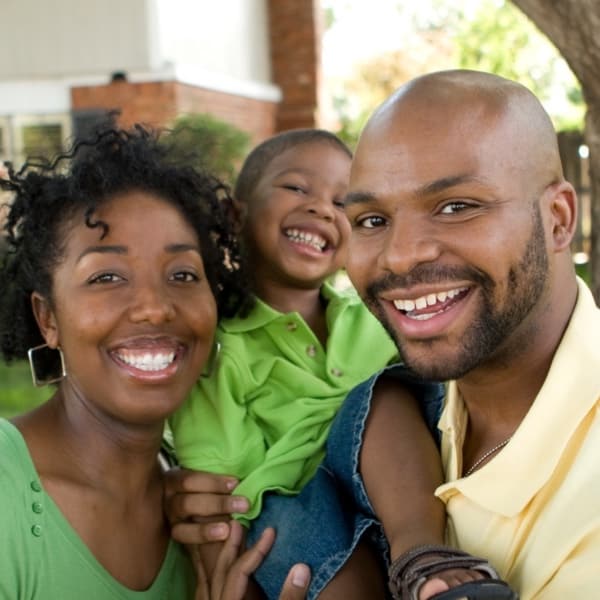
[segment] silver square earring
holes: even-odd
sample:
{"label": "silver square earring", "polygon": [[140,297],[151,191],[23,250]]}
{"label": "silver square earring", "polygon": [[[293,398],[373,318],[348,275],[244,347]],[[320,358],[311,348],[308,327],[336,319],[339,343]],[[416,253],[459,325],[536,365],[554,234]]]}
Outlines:
{"label": "silver square earring", "polygon": [[63,353],[60,347],[52,348],[45,344],[28,349],[28,356],[33,382],[36,387],[41,387],[49,384],[58,382],[66,376],[66,371]]}

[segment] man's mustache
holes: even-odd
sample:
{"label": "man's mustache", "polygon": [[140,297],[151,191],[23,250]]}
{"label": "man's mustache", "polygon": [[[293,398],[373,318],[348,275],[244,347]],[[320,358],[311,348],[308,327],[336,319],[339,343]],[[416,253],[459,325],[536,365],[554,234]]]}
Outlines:
{"label": "man's mustache", "polygon": [[366,297],[373,299],[387,291],[400,288],[408,288],[421,284],[435,284],[442,283],[446,284],[453,281],[470,281],[487,289],[491,289],[494,281],[486,274],[479,270],[472,267],[456,267],[440,265],[429,265],[425,264],[417,266],[409,272],[405,274],[388,273],[368,285],[366,289]]}

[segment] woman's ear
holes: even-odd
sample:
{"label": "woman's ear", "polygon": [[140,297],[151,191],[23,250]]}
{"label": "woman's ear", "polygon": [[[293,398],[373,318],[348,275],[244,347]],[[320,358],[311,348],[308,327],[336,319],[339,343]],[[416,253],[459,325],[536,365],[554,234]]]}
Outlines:
{"label": "woman's ear", "polygon": [[242,231],[246,216],[247,210],[246,203],[238,200],[232,196],[228,196],[220,200],[220,201],[236,234],[238,234]]}
{"label": "woman's ear", "polygon": [[233,196],[232,201],[232,209],[234,226],[235,232],[239,234],[243,230],[247,215],[247,203],[239,200]]}
{"label": "woman's ear", "polygon": [[574,236],[577,224],[577,198],[576,193],[572,185],[565,181],[563,181],[550,187],[551,195],[549,204],[552,223],[552,238],[553,248],[555,252],[561,252],[568,249]]}
{"label": "woman's ear", "polygon": [[47,299],[36,291],[31,294],[32,310],[41,333],[48,346],[56,349],[59,345],[59,340],[58,329],[54,313]]}

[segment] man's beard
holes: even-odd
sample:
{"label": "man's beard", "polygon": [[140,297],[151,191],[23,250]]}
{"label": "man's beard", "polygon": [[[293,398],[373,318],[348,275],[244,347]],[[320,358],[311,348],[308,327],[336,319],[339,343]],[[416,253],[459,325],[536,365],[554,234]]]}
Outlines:
{"label": "man's beard", "polygon": [[[489,360],[499,358],[498,352],[502,345],[519,326],[540,300],[546,284],[548,266],[543,225],[539,208],[535,205],[532,232],[520,261],[509,269],[507,291],[511,295],[505,299],[505,306],[499,308],[494,305],[494,291],[497,285],[488,274],[471,267],[448,267],[424,264],[416,267],[407,275],[389,275],[369,285],[366,290],[365,303],[381,322],[395,342],[406,365],[419,376],[431,380],[442,381],[459,378]],[[447,282],[452,281],[473,281],[480,288],[482,301],[481,309],[464,333],[451,358],[438,359],[434,350],[436,339],[406,342],[398,335],[378,300],[378,295],[385,290],[425,283]],[[417,343],[421,350],[411,354],[411,350]],[[430,358],[423,358],[429,347],[431,351]]]}

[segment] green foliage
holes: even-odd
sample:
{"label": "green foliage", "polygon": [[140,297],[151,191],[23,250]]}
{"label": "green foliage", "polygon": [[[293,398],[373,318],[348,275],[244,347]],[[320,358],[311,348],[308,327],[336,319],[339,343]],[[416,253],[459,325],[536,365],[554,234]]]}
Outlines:
{"label": "green foliage", "polygon": [[49,386],[42,388],[37,388],[33,386],[28,364],[23,362],[19,362],[8,366],[0,362],[0,417],[7,418],[31,409],[48,399],[55,389]]}
{"label": "green foliage", "polygon": [[536,94],[551,115],[558,129],[581,129],[583,125],[584,105],[579,84],[556,49],[528,18],[510,2],[502,0],[482,0],[474,13],[468,15],[463,11],[461,17],[455,20],[454,40],[456,45],[459,67],[488,71],[520,82]]}
{"label": "green foliage", "polygon": [[169,143],[173,143],[180,160],[186,162],[193,160],[200,161],[199,166],[220,178],[227,183],[233,184],[239,165],[249,150],[250,142],[250,135],[233,125],[216,118],[209,114],[193,114],[181,116],[175,120],[172,127],[173,134],[170,138]]}
{"label": "green foliage", "polygon": [[[332,86],[334,109],[338,116],[342,138],[352,140],[364,121],[364,115],[370,113],[397,87],[409,79],[427,72],[452,68],[465,68],[488,71],[520,82],[530,89],[540,98],[558,130],[582,129],[585,107],[579,84],[558,51],[527,17],[508,0],[429,0],[419,3],[401,2],[397,0],[394,4],[405,23],[411,23],[411,29],[398,36],[398,47],[357,64],[352,75]],[[338,26],[353,4],[344,0],[324,0],[325,4],[333,13],[328,20]]]}

